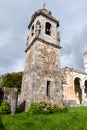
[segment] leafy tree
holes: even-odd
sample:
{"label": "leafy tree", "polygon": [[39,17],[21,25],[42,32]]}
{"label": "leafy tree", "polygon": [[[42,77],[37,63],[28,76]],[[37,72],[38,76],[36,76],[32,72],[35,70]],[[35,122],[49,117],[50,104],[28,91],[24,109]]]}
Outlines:
{"label": "leafy tree", "polygon": [[22,80],[23,72],[14,72],[12,73],[8,73],[2,76],[1,88],[2,87],[14,88],[18,88],[19,93],[21,89],[21,86]]}

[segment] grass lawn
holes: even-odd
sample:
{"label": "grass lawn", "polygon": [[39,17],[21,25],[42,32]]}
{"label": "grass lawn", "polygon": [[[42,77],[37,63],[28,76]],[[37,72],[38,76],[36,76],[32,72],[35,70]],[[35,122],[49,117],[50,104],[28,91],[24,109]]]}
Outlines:
{"label": "grass lawn", "polygon": [[71,107],[73,108],[69,108],[69,112],[65,113],[59,113],[47,115],[29,115],[28,113],[24,113],[13,115],[3,115],[1,116],[0,114],[0,130],[87,130],[87,107]]}

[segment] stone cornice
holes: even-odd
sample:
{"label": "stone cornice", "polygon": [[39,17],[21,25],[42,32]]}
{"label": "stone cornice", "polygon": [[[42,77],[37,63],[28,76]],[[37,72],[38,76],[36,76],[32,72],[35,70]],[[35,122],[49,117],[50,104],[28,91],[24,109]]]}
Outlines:
{"label": "stone cornice", "polygon": [[61,46],[57,45],[47,41],[37,37],[35,37],[32,41],[30,45],[29,44],[25,51],[26,52],[29,50],[36,40],[41,42],[45,44],[47,44],[56,48],[61,49]]}
{"label": "stone cornice", "polygon": [[83,71],[74,69],[75,68],[63,67],[65,68],[61,68],[61,72],[63,70],[67,70],[67,69],[73,72],[79,73],[80,74],[87,75],[87,73]]}

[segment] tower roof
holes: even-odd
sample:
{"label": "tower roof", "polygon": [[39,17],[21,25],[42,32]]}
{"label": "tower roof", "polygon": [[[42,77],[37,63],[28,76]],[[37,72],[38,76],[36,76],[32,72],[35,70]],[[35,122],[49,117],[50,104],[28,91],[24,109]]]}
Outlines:
{"label": "tower roof", "polygon": [[87,55],[87,52],[85,52],[84,55]]}
{"label": "tower roof", "polygon": [[32,15],[31,20],[28,27],[29,29],[31,25],[34,20],[37,16],[42,15],[52,20],[57,23],[57,26],[59,26],[59,21],[55,18],[53,17],[51,11],[47,11],[49,10],[42,8],[44,9],[40,9],[38,10]]}

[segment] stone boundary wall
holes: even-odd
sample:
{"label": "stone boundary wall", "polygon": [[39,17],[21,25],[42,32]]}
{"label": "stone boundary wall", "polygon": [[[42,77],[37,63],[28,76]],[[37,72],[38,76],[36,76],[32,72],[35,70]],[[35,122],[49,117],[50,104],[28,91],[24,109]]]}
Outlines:
{"label": "stone boundary wall", "polygon": [[3,87],[5,88],[0,88],[0,105],[3,101],[7,101],[10,105],[11,114],[15,114],[16,109],[17,105],[18,95],[18,89],[16,88],[9,88]]}

